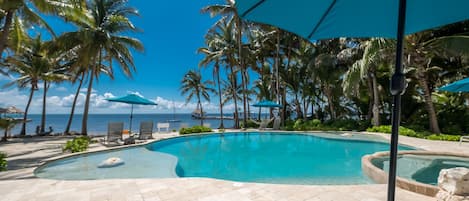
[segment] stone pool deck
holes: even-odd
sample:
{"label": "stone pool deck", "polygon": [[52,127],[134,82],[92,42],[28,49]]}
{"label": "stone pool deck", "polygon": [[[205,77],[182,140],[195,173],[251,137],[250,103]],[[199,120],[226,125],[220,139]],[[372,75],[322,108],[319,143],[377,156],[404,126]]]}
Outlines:
{"label": "stone pool deck", "polygon": [[[325,186],[287,185],[270,184],[244,183],[203,178],[153,179],[117,179],[86,181],[64,181],[35,178],[32,171],[45,160],[53,157],[64,156],[60,148],[69,137],[36,137],[34,138],[15,139],[5,144],[0,144],[0,151],[9,154],[9,171],[0,173],[0,200],[10,201],[21,200],[72,200],[148,200],[167,201],[204,200],[208,201],[235,200],[239,201],[246,200],[260,201],[269,200],[293,200],[324,201],[339,200],[362,201],[371,201],[386,200],[387,186],[382,184]],[[438,151],[462,153],[469,153],[469,143],[465,143],[434,141],[400,136],[400,143],[431,151]],[[436,199],[400,189],[397,189],[397,200],[407,201],[434,200]],[[177,136],[176,132],[167,134],[153,134],[158,139]],[[90,147],[90,151],[108,149],[100,144],[94,144]],[[383,134],[373,134],[373,136],[380,136],[389,141],[389,135]],[[361,137],[366,135],[354,133],[351,137]]]}

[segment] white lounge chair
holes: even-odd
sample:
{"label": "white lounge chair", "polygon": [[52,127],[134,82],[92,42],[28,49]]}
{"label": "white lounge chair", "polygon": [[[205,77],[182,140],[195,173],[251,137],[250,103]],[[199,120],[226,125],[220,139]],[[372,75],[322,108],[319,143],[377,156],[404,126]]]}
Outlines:
{"label": "white lounge chair", "polygon": [[166,132],[170,132],[170,123],[157,123],[158,134],[159,133],[160,133],[163,128],[164,130],[165,128]]}
{"label": "white lounge chair", "polygon": [[106,145],[110,143],[114,142],[120,145],[124,144],[122,139],[124,123],[122,122],[112,122],[108,123],[108,128],[107,135],[104,140],[104,141]]}
{"label": "white lounge chair", "polygon": [[281,119],[277,117],[277,118],[274,119],[273,126],[273,130],[280,130],[280,127]]}
{"label": "white lounge chair", "polygon": [[261,130],[265,130],[270,122],[271,122],[276,118],[271,118],[273,119],[265,119],[261,120],[260,124],[259,122],[259,128],[257,129]]}
{"label": "white lounge chair", "polygon": [[147,121],[149,122],[141,122],[140,125],[140,130],[139,134],[138,139],[141,140],[153,139],[153,122],[151,121]]}
{"label": "white lounge chair", "polygon": [[469,142],[469,136],[461,136],[460,138],[459,145],[463,144],[461,143],[464,142]]}

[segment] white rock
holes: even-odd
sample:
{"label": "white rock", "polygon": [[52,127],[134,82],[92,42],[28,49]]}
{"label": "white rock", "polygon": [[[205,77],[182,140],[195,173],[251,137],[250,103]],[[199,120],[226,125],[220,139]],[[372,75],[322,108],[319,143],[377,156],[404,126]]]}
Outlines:
{"label": "white rock", "polygon": [[468,196],[469,194],[469,168],[458,167],[457,168],[445,169],[441,170],[438,179],[438,185],[441,190],[445,191],[451,195]]}
{"label": "white rock", "polygon": [[466,196],[450,195],[448,192],[441,190],[436,194],[437,201],[469,201],[469,196]]}
{"label": "white rock", "polygon": [[98,168],[106,168],[115,167],[121,165],[125,164],[123,163],[125,162],[121,159],[116,157],[112,157],[110,158],[109,158],[101,162],[98,166]]}

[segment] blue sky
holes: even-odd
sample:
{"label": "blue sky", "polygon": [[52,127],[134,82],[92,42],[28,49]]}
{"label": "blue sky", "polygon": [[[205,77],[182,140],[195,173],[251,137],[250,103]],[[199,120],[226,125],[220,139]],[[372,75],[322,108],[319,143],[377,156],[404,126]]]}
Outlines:
{"label": "blue sky", "polygon": [[[196,53],[196,50],[204,45],[204,35],[217,19],[213,19],[207,14],[201,14],[200,11],[204,6],[225,1],[217,0],[200,0],[166,1],[130,0],[129,4],[137,8],[140,12],[141,16],[132,19],[135,25],[144,31],[135,35],[145,44],[145,50],[144,54],[135,53],[134,56],[137,69],[133,79],[128,79],[118,70],[114,81],[103,76],[93,88],[91,113],[126,113],[125,105],[108,103],[103,98],[113,96],[121,96],[131,92],[136,92],[147,98],[157,101],[160,105],[155,108],[147,107],[140,108],[136,111],[142,113],[148,112],[153,113],[167,113],[172,111],[172,100],[174,100],[178,112],[191,112],[195,104],[191,103],[185,106],[185,98],[181,96],[179,89],[182,76],[190,69],[197,69],[202,55]],[[68,84],[52,85],[52,87],[48,95],[48,105],[49,113],[68,113],[70,109],[70,104],[77,86]],[[14,88],[0,89],[0,106],[15,105],[23,109],[27,100],[28,91]],[[58,34],[75,29],[73,26],[65,24],[56,18],[47,18],[48,22]],[[42,91],[38,91],[34,98],[31,113],[40,113]],[[213,98],[212,103],[206,103],[208,111],[217,111],[217,99]],[[211,69],[201,70],[205,79],[212,79]],[[81,114],[84,94],[82,92],[79,102],[77,111]],[[0,84],[7,82],[9,78],[0,77]],[[230,110],[232,106],[228,105],[226,110]]]}

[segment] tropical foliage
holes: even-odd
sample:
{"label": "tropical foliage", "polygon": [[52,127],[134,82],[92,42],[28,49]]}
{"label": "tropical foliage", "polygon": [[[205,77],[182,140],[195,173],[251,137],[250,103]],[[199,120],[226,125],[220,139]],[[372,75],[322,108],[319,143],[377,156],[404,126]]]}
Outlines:
{"label": "tropical foliage", "polygon": [[[256,24],[241,20],[231,0],[226,3],[211,5],[202,9],[202,13],[209,13],[220,18],[206,34],[205,46],[198,50],[205,56],[200,65],[212,69],[218,86],[222,86],[218,93],[221,109],[231,102],[236,109],[234,113],[235,127],[238,127],[238,107],[243,113],[244,125],[249,125],[247,121],[251,118],[249,105],[249,101],[272,100],[284,105],[279,112],[285,129],[296,130],[327,129],[350,130],[364,130],[371,125],[376,126],[390,124],[392,101],[389,91],[389,86],[394,56],[394,41],[380,38],[357,39],[353,38],[342,38],[316,41],[312,42],[288,32],[262,24]],[[463,94],[440,92],[437,88],[449,83],[469,76],[469,38],[466,31],[469,27],[469,22],[466,21],[406,36],[405,62],[408,87],[403,99],[402,125],[413,129],[417,133],[426,133],[425,137],[435,139],[442,133],[457,135],[469,133],[469,94]],[[307,124],[313,119],[321,122],[320,126]]]}
{"label": "tropical foliage", "polygon": [[[51,1],[37,0],[9,0],[0,2],[0,58],[0,74],[11,76],[14,80],[2,87],[16,86],[22,89],[29,89],[29,96],[22,123],[21,135],[26,135],[26,127],[30,105],[36,91],[43,90],[43,103],[41,123],[39,132],[44,134],[46,122],[46,103],[47,91],[52,83],[70,82],[78,84],[68,124],[64,133],[69,133],[78,96],[83,84],[87,84],[87,90],[82,122],[82,134],[88,134],[87,123],[91,92],[94,81],[102,75],[114,78],[114,66],[119,67],[126,76],[131,77],[136,70],[132,53],[133,51],[142,52],[144,48],[142,43],[137,39],[128,35],[140,31],[133,24],[129,17],[138,16],[138,10],[127,5],[127,0],[55,0]],[[52,29],[41,16],[52,15],[63,19],[68,23],[74,24],[77,29],[57,36]],[[46,41],[40,35],[48,33],[51,39]],[[44,29],[33,29],[33,25],[37,25]]]}

